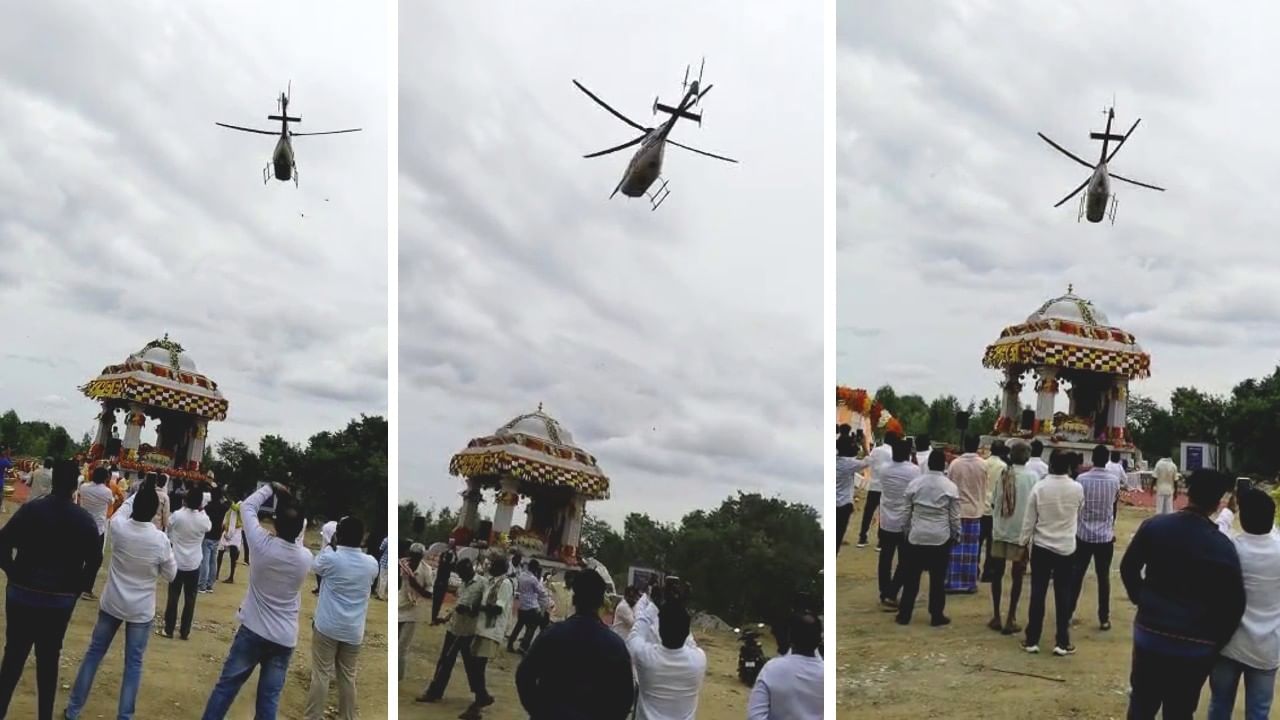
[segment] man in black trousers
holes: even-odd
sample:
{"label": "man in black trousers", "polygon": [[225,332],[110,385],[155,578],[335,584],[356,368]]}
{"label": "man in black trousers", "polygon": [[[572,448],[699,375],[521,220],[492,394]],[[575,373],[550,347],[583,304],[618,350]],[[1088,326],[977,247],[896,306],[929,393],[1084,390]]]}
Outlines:
{"label": "man in black trousers", "polygon": [[1127,548],[1119,570],[1129,599],[1138,607],[1134,625],[1128,718],[1154,718],[1161,707],[1165,718],[1191,718],[1198,704],[1201,691],[1223,647],[1229,642],[1244,615],[1246,600],[1241,566],[1235,546],[1208,516],[1217,509],[1223,495],[1232,487],[1232,478],[1213,470],[1197,470],[1187,479],[1189,504],[1182,511],[1151,517],[1142,524]]}
{"label": "man in black trousers", "polygon": [[0,567],[8,577],[6,605],[6,639],[3,659],[0,663],[0,717],[6,716],[12,696],[33,646],[35,650],[38,694],[38,719],[51,720],[58,686],[59,661],[64,635],[82,587],[86,571],[99,554],[97,525],[90,514],[72,501],[78,479],[78,469],[74,461],[62,461],[54,465],[51,494],[22,505],[0,532]]}
{"label": "man in black trousers", "polygon": [[447,592],[451,575],[454,571],[457,563],[456,542],[453,538],[449,538],[447,549],[442,553],[438,561],[435,580],[432,590],[432,601],[431,624],[436,625],[440,623],[439,612]]}

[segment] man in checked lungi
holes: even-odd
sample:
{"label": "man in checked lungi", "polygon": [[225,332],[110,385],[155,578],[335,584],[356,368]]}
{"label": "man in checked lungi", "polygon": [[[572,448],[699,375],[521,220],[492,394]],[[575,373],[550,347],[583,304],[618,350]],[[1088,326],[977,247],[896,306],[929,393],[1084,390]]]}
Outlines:
{"label": "man in checked lungi", "polygon": [[979,437],[974,435],[964,437],[964,453],[953,461],[948,471],[949,478],[957,487],[959,494],[961,525],[960,541],[952,546],[945,589],[949,593],[973,593],[977,592],[980,551],[980,542],[982,518],[986,503],[988,480],[986,462],[978,455]]}

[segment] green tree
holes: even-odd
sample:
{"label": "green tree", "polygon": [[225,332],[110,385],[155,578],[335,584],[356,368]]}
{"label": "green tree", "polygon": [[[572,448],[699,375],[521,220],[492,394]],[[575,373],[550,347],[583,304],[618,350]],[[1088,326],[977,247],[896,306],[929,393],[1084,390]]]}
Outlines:
{"label": "green tree", "polygon": [[679,575],[692,585],[692,605],[713,613],[734,624],[757,620],[772,624],[781,622],[793,606],[798,592],[819,593],[823,551],[822,534],[816,510],[807,506],[755,494],[740,493],[710,512],[696,511],[685,516],[674,536],[666,569]]}
{"label": "green tree", "polygon": [[1153,460],[1176,452],[1180,441],[1172,413],[1149,397],[1138,395],[1131,395],[1128,402],[1128,426],[1134,442],[1145,457]]}

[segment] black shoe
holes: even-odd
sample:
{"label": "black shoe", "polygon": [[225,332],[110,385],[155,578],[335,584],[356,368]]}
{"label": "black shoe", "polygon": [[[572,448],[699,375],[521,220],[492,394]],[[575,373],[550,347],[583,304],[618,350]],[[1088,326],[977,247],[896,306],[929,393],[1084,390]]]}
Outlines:
{"label": "black shoe", "polygon": [[910,618],[899,615],[895,619],[896,624],[900,625],[905,626],[910,624]]}
{"label": "black shoe", "polygon": [[473,707],[478,708],[476,709],[487,707],[495,703],[495,698],[490,695],[486,695],[484,698],[477,700],[473,703]]}
{"label": "black shoe", "polygon": [[1107,631],[1111,630],[1111,624],[1109,620],[1103,620],[1100,624],[1100,629],[1103,631]]}
{"label": "black shoe", "polygon": [[940,616],[940,617],[932,619],[930,623],[932,627],[938,627],[945,626],[951,623],[951,619],[945,616]]}

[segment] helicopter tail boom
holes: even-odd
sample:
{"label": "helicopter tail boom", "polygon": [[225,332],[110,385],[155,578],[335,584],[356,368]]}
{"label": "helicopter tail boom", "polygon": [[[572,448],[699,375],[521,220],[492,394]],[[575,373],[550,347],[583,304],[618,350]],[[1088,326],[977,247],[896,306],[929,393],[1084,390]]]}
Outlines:
{"label": "helicopter tail boom", "polygon": [[655,103],[654,108],[655,110],[686,119],[691,120],[700,124],[702,119],[700,114],[691,112],[686,110],[682,110],[660,103]]}
{"label": "helicopter tail boom", "polygon": [[1120,135],[1108,133],[1095,133],[1090,134],[1091,139],[1095,140],[1118,141],[1122,141],[1127,137],[1124,135]]}

